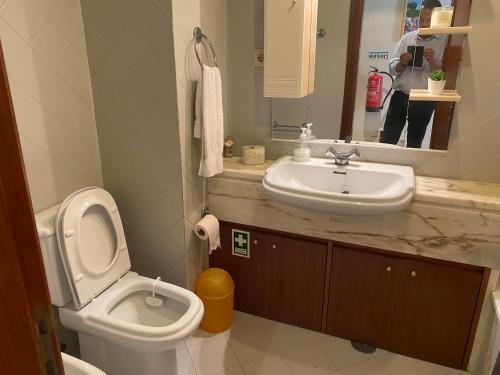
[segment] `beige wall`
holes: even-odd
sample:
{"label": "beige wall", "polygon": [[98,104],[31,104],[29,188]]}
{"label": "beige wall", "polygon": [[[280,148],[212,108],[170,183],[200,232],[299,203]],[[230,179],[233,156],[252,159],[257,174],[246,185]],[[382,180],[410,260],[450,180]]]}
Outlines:
{"label": "beige wall", "polygon": [[80,6],[79,2],[71,0],[48,1],[16,0],[0,0],[0,35],[4,51],[30,191],[35,212],[44,209],[61,201],[73,191],[91,185],[102,185],[101,166],[97,138],[91,86]]}
{"label": "beige wall", "polygon": [[[497,93],[500,82],[495,46],[500,43],[500,2],[493,0],[472,1],[472,10],[470,22],[475,28],[474,32],[468,36],[458,84],[458,89],[462,96],[462,102],[457,105],[453,121],[448,152],[425,151],[410,149],[394,149],[374,146],[363,147],[362,156],[367,160],[386,163],[395,163],[413,166],[417,174],[423,175],[484,181],[500,183],[500,107],[498,103]],[[292,145],[284,142],[271,142],[270,137],[271,106],[269,100],[262,97],[262,71],[251,64],[253,47],[262,47],[261,0],[249,1],[235,0],[228,3],[228,20],[229,102],[230,106],[229,133],[236,139],[238,150],[245,144],[261,143],[267,146],[267,154],[272,160],[291,151]],[[342,100],[341,92],[336,100]]]}
{"label": "beige wall", "polygon": [[[188,287],[193,289],[198,276],[207,265],[207,249],[194,234],[193,227],[200,220],[202,209],[204,205],[203,188],[204,181],[198,174],[201,146],[199,140],[193,139],[193,105],[195,96],[196,82],[201,76],[201,70],[194,53],[192,37],[193,29],[198,26],[202,28],[203,32],[211,39],[217,52],[218,63],[223,79],[224,105],[227,109],[226,70],[226,49],[225,45],[226,0],[172,0],[174,42],[175,46],[175,62],[177,82],[177,99],[179,115],[179,129],[181,145],[183,193],[184,201],[184,219],[187,260],[187,271]],[[212,57],[203,55],[203,48],[198,46],[203,61],[212,63]]]}
{"label": "beige wall", "polygon": [[186,253],[185,249],[181,159],[179,133],[171,6],[168,1],[146,0],[142,1],[112,0],[106,1],[82,1],[88,52],[91,69],[105,188],[109,190],[117,201],[125,228],[133,270],[149,277],[161,276],[163,280],[186,287]]}

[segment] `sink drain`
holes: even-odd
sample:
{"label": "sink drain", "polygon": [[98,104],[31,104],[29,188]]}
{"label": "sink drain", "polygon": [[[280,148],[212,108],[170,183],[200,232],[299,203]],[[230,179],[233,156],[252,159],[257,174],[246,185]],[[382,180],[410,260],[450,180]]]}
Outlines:
{"label": "sink drain", "polygon": [[366,344],[359,343],[354,341],[351,341],[351,346],[357,351],[366,354],[371,354],[375,352],[377,348]]}

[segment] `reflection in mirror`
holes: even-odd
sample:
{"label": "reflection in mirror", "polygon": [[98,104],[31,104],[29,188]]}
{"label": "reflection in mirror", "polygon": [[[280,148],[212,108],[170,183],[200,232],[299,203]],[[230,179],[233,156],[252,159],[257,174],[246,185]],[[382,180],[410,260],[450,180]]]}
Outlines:
{"label": "reflection in mirror", "polygon": [[350,0],[318,0],[318,30],[323,29],[317,38],[316,56],[315,93],[300,99],[272,99],[272,114],[273,126],[272,137],[278,139],[298,139],[300,125],[311,121],[314,125],[313,132],[319,138],[338,139],[340,132],[340,121],[342,114],[342,109],[346,64]]}
{"label": "reflection in mirror", "polygon": [[[377,142],[424,149],[446,149],[454,108],[453,102],[409,101],[410,89],[428,89],[428,75],[435,69],[442,69],[448,74],[447,89],[455,87],[463,40],[463,36],[438,34],[432,35],[417,35],[418,29],[430,26],[432,12],[435,7],[452,5],[453,0],[347,0],[339,1],[319,0],[318,28],[328,29],[324,38],[318,39],[316,64],[315,93],[303,99],[272,99],[273,138],[294,139],[298,137],[300,124],[312,122],[316,138],[343,139],[350,135],[356,141]],[[471,6],[463,2],[455,2],[455,23],[466,24]]]}
{"label": "reflection in mirror", "polygon": [[375,2],[364,0],[363,20],[360,38],[357,83],[355,99],[353,122],[345,128],[341,138],[352,134],[353,139],[391,144],[407,147],[429,149],[446,149],[454,107],[453,103],[439,103],[428,101],[409,101],[410,89],[427,89],[429,74],[436,69],[458,69],[458,59],[450,58],[452,50],[447,36],[442,34],[428,35],[417,35],[418,29],[430,27],[433,8],[451,5],[452,0],[380,0]]}

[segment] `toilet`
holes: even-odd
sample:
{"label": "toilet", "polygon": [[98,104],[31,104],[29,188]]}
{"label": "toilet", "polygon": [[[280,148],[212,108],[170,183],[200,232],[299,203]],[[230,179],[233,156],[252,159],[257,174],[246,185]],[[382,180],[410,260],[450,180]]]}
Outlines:
{"label": "toilet", "polygon": [[[141,276],[131,270],[131,264],[120,215],[113,197],[106,191],[100,188],[88,188],[76,192],[66,199],[62,205],[50,208],[37,214],[36,220],[52,304],[59,307],[59,316],[64,326],[78,333],[82,359],[112,375],[158,375],[177,374],[176,345],[189,336],[198,328],[204,311],[202,302],[194,293],[174,285]],[[152,296],[153,284],[159,305],[148,304],[148,297]]]}

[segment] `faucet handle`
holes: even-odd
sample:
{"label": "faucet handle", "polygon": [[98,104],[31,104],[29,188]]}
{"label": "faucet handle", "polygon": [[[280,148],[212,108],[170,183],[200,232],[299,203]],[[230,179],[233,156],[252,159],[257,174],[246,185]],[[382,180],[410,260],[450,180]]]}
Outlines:
{"label": "faucet handle", "polygon": [[324,153],[325,156],[329,158],[336,158],[338,153],[337,152],[331,145]]}

